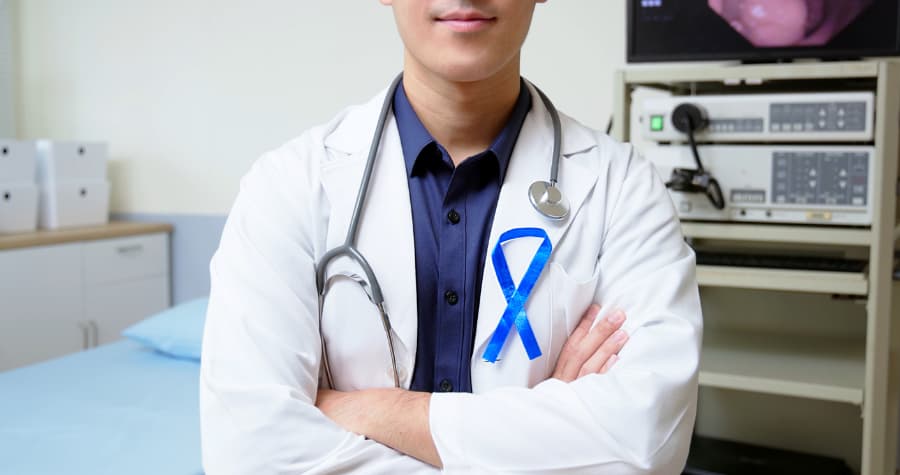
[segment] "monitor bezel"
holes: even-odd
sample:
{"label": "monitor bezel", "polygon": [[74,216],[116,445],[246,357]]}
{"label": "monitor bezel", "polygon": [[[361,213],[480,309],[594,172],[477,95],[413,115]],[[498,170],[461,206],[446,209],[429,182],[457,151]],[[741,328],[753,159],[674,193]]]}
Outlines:
{"label": "monitor bezel", "polygon": [[785,48],[765,49],[743,52],[720,52],[698,53],[668,54],[636,54],[634,38],[636,33],[635,22],[635,0],[626,0],[627,23],[626,28],[627,43],[626,58],[627,63],[678,62],[701,61],[741,61],[759,63],[772,63],[785,62],[797,59],[852,60],[868,57],[891,57],[900,56],[900,5],[897,10],[897,24],[894,48],[842,49],[834,49],[826,47],[812,48]]}

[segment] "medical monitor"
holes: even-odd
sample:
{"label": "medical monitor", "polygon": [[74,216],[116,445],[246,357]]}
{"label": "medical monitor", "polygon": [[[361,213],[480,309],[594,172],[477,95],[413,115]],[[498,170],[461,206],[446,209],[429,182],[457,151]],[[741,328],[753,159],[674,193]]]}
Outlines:
{"label": "medical monitor", "polygon": [[716,60],[742,60],[748,62],[773,62],[798,58],[845,59],[878,56],[899,56],[900,49],[900,1],[896,0],[626,0],[628,4],[628,62]]}

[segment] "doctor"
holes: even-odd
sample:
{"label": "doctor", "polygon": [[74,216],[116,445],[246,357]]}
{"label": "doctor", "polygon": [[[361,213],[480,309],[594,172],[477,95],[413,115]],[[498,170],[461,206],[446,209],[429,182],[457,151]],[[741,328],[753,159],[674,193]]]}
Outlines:
{"label": "doctor", "polygon": [[[701,321],[693,254],[685,244],[664,184],[633,150],[562,115],[560,142],[554,140],[554,110],[535,87],[520,78],[520,52],[538,0],[381,0],[392,7],[405,48],[404,75],[396,90],[385,92],[261,158],[244,178],[211,268],[212,286],[201,368],[201,413],[204,465],[207,473],[375,473],[494,473],[675,474],[682,470],[695,417]],[[380,288],[390,328],[359,282],[374,292],[368,269]],[[327,253],[350,241],[371,268],[345,253],[323,264]],[[316,274],[321,266],[328,281],[324,300],[319,302]],[[566,212],[557,213],[538,207],[548,196]],[[549,181],[542,196],[533,195],[534,182]],[[561,149],[558,167],[552,167],[555,144]],[[384,130],[375,133],[385,103]],[[365,197],[356,218],[357,196]],[[375,135],[374,162],[368,159]],[[366,193],[357,192],[368,177]],[[558,168],[558,180],[547,179]]]}

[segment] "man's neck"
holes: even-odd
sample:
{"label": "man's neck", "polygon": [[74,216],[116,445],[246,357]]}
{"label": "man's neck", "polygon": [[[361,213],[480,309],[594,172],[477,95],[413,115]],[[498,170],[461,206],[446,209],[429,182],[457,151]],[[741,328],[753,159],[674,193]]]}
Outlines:
{"label": "man's neck", "polygon": [[405,91],[412,107],[427,130],[448,152],[455,165],[470,157],[487,149],[504,127],[514,107],[520,91],[520,74],[517,60],[511,61],[511,67],[483,81],[471,82],[452,82],[438,77],[416,64],[407,56],[403,82]]}

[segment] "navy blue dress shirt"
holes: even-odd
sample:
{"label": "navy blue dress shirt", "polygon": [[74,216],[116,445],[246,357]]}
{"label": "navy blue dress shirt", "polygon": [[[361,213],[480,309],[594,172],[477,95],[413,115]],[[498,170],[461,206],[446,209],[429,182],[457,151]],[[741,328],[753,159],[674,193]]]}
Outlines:
{"label": "navy blue dress shirt", "polygon": [[[471,392],[471,363],[483,272],[492,222],[500,191],[513,150],[532,101],[529,91],[522,81],[519,96],[506,125],[487,150],[464,160],[456,167],[445,148],[434,139],[421,122],[411,105],[401,84],[395,93],[393,108],[398,127],[408,178],[414,235],[418,323],[418,341],[411,390],[430,392]],[[500,319],[500,315],[488,315],[484,317]]]}

